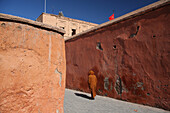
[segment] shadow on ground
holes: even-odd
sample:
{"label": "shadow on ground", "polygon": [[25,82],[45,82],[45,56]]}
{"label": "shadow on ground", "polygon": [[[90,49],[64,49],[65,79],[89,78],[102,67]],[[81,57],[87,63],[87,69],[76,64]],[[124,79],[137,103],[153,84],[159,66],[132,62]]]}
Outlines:
{"label": "shadow on ground", "polygon": [[85,98],[91,100],[95,100],[90,97],[84,94],[76,93],[74,93],[75,95],[80,97]]}

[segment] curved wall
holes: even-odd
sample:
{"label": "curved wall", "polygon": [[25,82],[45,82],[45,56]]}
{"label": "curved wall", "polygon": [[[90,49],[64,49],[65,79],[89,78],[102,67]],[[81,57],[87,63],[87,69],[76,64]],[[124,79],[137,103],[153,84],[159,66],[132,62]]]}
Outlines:
{"label": "curved wall", "polygon": [[39,23],[33,21],[20,18],[8,15],[0,14],[0,112],[3,113],[36,113],[40,112],[42,113],[63,112],[63,106],[65,87],[65,74],[66,70],[65,57],[65,45],[64,40],[62,35],[63,33],[49,27],[45,27]]}

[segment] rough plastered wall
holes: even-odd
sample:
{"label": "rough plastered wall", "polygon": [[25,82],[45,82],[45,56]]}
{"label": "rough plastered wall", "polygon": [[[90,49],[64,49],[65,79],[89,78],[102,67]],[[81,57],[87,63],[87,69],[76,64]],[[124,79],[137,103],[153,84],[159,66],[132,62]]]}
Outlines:
{"label": "rough plastered wall", "polygon": [[78,36],[66,41],[66,46],[67,72],[66,87],[86,92],[89,92],[88,85],[88,74],[89,70],[94,70],[98,80],[97,89],[97,94],[131,102],[157,107],[165,109],[170,110],[170,90],[169,85],[170,73],[169,69],[170,69],[170,27],[170,8],[169,4],[163,6],[153,10],[152,9],[148,12],[144,12],[137,16],[132,17],[118,22],[113,23],[110,25],[93,30],[86,33]]}
{"label": "rough plastered wall", "polygon": [[63,113],[63,104],[65,88],[65,73],[66,69],[65,60],[65,44],[63,39],[61,33],[56,32],[37,27],[30,25],[26,23],[12,21],[10,20],[0,19],[0,113]]}

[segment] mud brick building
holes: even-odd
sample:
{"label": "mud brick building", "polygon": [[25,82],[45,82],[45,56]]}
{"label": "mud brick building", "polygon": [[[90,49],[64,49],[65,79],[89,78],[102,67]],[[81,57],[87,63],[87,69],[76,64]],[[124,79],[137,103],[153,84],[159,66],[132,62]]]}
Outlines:
{"label": "mud brick building", "polygon": [[170,4],[169,0],[161,0],[152,4],[100,25],[89,24],[85,22],[70,19],[65,17],[43,13],[37,20],[37,22],[9,15],[0,14],[0,111],[5,113],[12,112],[46,112],[50,113],[55,112],[63,113],[63,104],[65,88],[65,83],[67,88],[88,92],[89,92],[88,83],[88,74],[90,70],[93,70],[98,79],[97,90],[98,95],[106,96],[126,101],[170,110],[170,105],[169,101],[170,95],[169,85],[170,71],[170,57],[169,53],[170,49],[170,27]]}
{"label": "mud brick building", "polygon": [[67,67],[66,78],[66,87],[72,89],[89,92],[88,83],[88,72],[91,70],[95,71],[95,73],[98,79],[97,92],[100,95],[106,96],[130,102],[152,106],[170,110],[170,101],[169,103],[170,93],[169,83],[170,77],[170,53],[169,55],[170,47],[170,4],[169,0],[162,0],[127,14],[108,22],[102,24],[84,32],[71,37],[65,41],[66,43],[66,63]]}
{"label": "mud brick building", "polygon": [[47,24],[60,28],[64,29],[66,32],[64,36],[65,40],[66,39],[69,37],[82,32],[93,27],[97,26],[99,24],[96,24],[84,21],[79,20],[66,17],[59,15],[50,14],[46,13],[42,13],[37,19],[37,21]]}
{"label": "mud brick building", "polygon": [[30,20],[9,15],[0,14],[0,112],[3,113],[44,113],[63,112],[63,105],[65,89],[66,60],[65,57],[65,44],[63,36],[65,32],[64,30],[44,24]]}

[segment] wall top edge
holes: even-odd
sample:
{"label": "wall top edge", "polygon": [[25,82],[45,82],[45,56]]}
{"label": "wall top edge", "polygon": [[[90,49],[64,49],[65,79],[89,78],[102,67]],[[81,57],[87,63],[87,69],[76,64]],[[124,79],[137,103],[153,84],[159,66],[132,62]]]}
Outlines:
{"label": "wall top edge", "polygon": [[170,2],[170,0],[160,0],[160,1],[153,3],[144,7],[131,12],[117,18],[107,22],[99,25],[90,29],[86,30],[87,31],[82,32],[70,37],[66,38],[65,41],[68,41],[74,39],[76,37],[78,37],[85,34],[95,31],[102,28],[106,27],[115,23],[118,23],[125,20],[136,17],[137,16],[141,15],[154,10],[155,9],[157,9],[161,7],[169,4]]}
{"label": "wall top edge", "polygon": [[20,23],[26,24],[38,27],[44,29],[51,31],[57,32],[63,35],[64,34],[66,33],[65,30],[55,27],[54,27],[50,25],[44,24],[41,22],[39,22],[28,19],[23,18],[16,16],[6,14],[0,13],[0,20],[4,20],[9,21]]}

